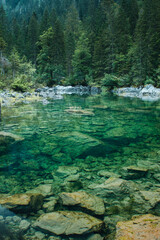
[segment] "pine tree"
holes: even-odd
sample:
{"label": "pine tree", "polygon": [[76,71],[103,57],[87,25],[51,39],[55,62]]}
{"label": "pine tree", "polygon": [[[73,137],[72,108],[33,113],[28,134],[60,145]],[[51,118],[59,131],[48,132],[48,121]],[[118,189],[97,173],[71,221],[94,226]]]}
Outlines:
{"label": "pine tree", "polygon": [[54,31],[52,28],[50,28],[40,36],[40,40],[38,44],[41,49],[39,54],[37,58],[38,62],[38,68],[43,80],[45,79],[45,82],[47,79],[47,86],[51,86],[55,83],[59,83],[60,79],[63,77],[64,67],[64,42],[63,35],[60,29],[60,28],[58,21]]}
{"label": "pine tree", "polygon": [[79,27],[80,23],[77,10],[76,9],[74,5],[73,4],[70,8],[68,13],[66,17],[65,28],[65,38],[66,56],[66,67],[67,73],[69,76],[73,73],[73,69],[72,62],[73,56],[75,49],[76,42],[79,36]]}
{"label": "pine tree", "polygon": [[14,79],[17,71],[19,70],[20,64],[21,60],[20,62],[20,57],[17,50],[14,48],[13,49],[9,58],[11,64],[12,74],[13,79]]}
{"label": "pine tree", "polygon": [[128,19],[129,20],[130,30],[131,35],[135,34],[134,33],[138,18],[138,5],[137,0],[121,0],[120,2],[120,6],[123,8],[124,12],[124,13]]}
{"label": "pine tree", "polygon": [[101,34],[101,36],[100,34],[95,42],[94,46],[93,61],[93,70],[94,76],[96,80],[96,81],[104,76],[106,64],[106,56],[105,52],[106,46],[106,31],[104,30]]}
{"label": "pine tree", "polygon": [[45,32],[51,25],[50,24],[50,20],[49,13],[47,8],[45,8],[42,18],[40,24],[40,34],[44,34],[42,33]]}
{"label": "pine tree", "polygon": [[72,62],[73,66],[74,76],[76,81],[75,82],[76,84],[80,84],[85,85],[87,84],[86,77],[89,76],[91,69],[91,56],[89,48],[88,39],[85,32],[83,31],[82,30],[81,35],[77,43],[77,45],[74,53]]}
{"label": "pine tree", "polygon": [[8,47],[9,40],[8,36],[10,35],[8,34],[9,32],[7,19],[5,11],[3,8],[3,6],[1,6],[0,9],[0,37],[2,37],[7,44]]}
{"label": "pine tree", "polygon": [[32,62],[36,64],[37,51],[37,47],[36,42],[38,41],[39,29],[38,23],[37,21],[37,17],[35,13],[33,13],[29,23],[28,30],[28,54],[29,58]]}

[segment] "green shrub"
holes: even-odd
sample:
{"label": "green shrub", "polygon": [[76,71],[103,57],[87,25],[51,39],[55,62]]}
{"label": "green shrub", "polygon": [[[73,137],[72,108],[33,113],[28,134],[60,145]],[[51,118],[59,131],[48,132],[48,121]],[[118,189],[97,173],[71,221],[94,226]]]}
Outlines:
{"label": "green shrub", "polygon": [[20,75],[13,80],[15,81],[11,84],[11,88],[16,91],[24,92],[29,90],[32,84],[31,83],[30,79],[28,79],[26,75],[22,74],[23,75]]}
{"label": "green shrub", "polygon": [[115,87],[118,87],[118,79],[119,81],[118,77],[114,76],[116,75],[109,74],[105,74],[104,78],[101,80],[101,85],[108,88],[110,90],[111,90]]}
{"label": "green shrub", "polygon": [[155,85],[155,84],[154,80],[148,77],[147,76],[145,83],[144,82],[145,85],[150,84]]}

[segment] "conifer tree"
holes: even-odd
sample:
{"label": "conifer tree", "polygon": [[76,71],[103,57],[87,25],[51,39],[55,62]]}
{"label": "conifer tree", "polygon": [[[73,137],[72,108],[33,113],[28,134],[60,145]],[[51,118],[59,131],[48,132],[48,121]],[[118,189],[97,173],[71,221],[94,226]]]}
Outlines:
{"label": "conifer tree", "polygon": [[77,43],[75,51],[73,56],[73,60],[72,61],[74,74],[76,82],[74,83],[79,84],[87,85],[86,77],[90,75],[91,67],[91,56],[89,48],[89,44],[88,39],[85,32],[83,31],[82,31],[79,39]]}
{"label": "conifer tree", "polygon": [[79,27],[80,23],[77,10],[76,9],[74,5],[73,4],[70,8],[68,13],[66,17],[65,28],[65,38],[66,56],[66,67],[67,73],[69,76],[73,73],[72,60],[75,49],[75,45],[78,38],[79,32]]}
{"label": "conifer tree", "polygon": [[28,28],[28,52],[29,50],[28,55],[30,60],[35,64],[36,64],[37,51],[37,47],[36,43],[38,40],[39,32],[39,28],[37,20],[37,17],[35,13],[33,13],[30,20]]}
{"label": "conifer tree", "polygon": [[43,79],[47,80],[47,85],[51,86],[55,83],[59,83],[59,82],[63,75],[64,69],[64,59],[65,61],[64,52],[64,39],[58,21],[54,31],[51,26],[46,32],[44,32],[40,37],[40,39],[38,44],[41,49],[39,54],[37,58],[38,62],[38,67],[39,71],[42,76],[42,80]]}
{"label": "conifer tree", "polygon": [[49,13],[47,8],[45,8],[42,18],[40,24],[40,34],[44,34],[42,33],[45,32],[50,26],[50,20]]}

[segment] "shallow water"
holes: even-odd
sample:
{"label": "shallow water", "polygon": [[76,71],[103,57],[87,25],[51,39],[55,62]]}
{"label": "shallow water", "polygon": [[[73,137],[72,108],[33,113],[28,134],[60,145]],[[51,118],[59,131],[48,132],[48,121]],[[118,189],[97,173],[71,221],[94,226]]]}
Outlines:
{"label": "shallow water", "polygon": [[12,146],[8,147],[7,151],[1,153],[0,168],[0,193],[11,193],[24,192],[45,181],[53,178],[53,172],[61,165],[72,165],[91,169],[96,176],[96,171],[105,169],[118,172],[121,167],[126,166],[139,164],[139,161],[146,160],[146,162],[151,161],[158,163],[159,159],[157,156],[159,150],[160,136],[160,102],[146,102],[136,99],[123,98],[114,96],[66,96],[62,100],[50,101],[49,105],[44,105],[40,102],[27,105],[22,104],[3,109],[0,127],[0,131],[10,132],[22,136],[26,140]]}

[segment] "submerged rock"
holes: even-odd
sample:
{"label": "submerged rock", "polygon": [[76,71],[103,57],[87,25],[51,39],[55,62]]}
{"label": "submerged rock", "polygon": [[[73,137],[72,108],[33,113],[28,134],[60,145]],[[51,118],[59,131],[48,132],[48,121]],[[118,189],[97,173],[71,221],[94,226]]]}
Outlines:
{"label": "submerged rock", "polygon": [[93,234],[86,239],[88,240],[103,240],[104,238],[99,234]]}
{"label": "submerged rock", "polygon": [[41,207],[43,203],[43,196],[40,194],[33,194],[25,193],[23,194],[16,194],[11,196],[5,195],[0,195],[0,205],[15,212],[24,212],[35,211],[41,208]]}
{"label": "submerged rock", "polygon": [[78,192],[68,193],[64,192],[59,195],[63,205],[70,206],[79,206],[88,210],[89,210],[98,215],[103,215],[105,211],[104,203],[102,199],[98,197],[91,194],[89,194],[84,191],[80,191]]}
{"label": "submerged rock", "polygon": [[0,153],[3,153],[7,151],[8,147],[9,147],[14,144],[24,140],[25,139],[17,135],[7,132],[5,132],[1,131],[0,134]]}
{"label": "submerged rock", "polygon": [[116,199],[116,200],[124,198],[131,193],[137,190],[136,187],[136,185],[132,182],[127,181],[123,179],[111,177],[104,182],[104,183],[96,185],[94,184],[90,185],[89,188],[93,190],[96,194],[97,195],[105,199]]}
{"label": "submerged rock", "polygon": [[71,107],[65,110],[65,111],[72,114],[77,114],[82,115],[93,116],[94,114],[92,111],[87,109],[88,110],[77,107]]}
{"label": "submerged rock", "polygon": [[44,209],[46,213],[53,212],[55,210],[55,206],[57,203],[57,199],[53,199],[49,201],[45,203],[44,202],[43,209]]}
{"label": "submerged rock", "polygon": [[123,222],[119,222],[117,225],[116,235],[115,240],[138,240],[159,240],[160,238],[160,217],[154,216],[150,214],[146,215],[144,215],[136,217],[135,216],[132,220]]}
{"label": "submerged rock", "polygon": [[56,175],[59,176],[64,177],[69,176],[75,174],[79,171],[79,168],[78,167],[70,166],[59,166],[59,167],[56,172]]}
{"label": "submerged rock", "polygon": [[72,131],[74,132],[68,132],[60,133],[54,136],[56,140],[60,143],[63,143],[63,152],[67,155],[69,151],[71,157],[73,158],[84,155],[91,155],[95,149],[103,148],[104,147],[104,143],[98,139],[90,136],[91,135],[84,134],[77,131]]}
{"label": "submerged rock", "polygon": [[42,184],[37,187],[26,192],[29,193],[42,194],[44,197],[49,196],[53,194],[52,185],[50,184]]}
{"label": "submerged rock", "polygon": [[17,135],[7,132],[5,132],[1,131],[0,134],[0,142],[3,141],[1,142],[5,141],[8,142],[6,141],[11,142],[18,141],[22,141],[25,139]]}
{"label": "submerged rock", "polygon": [[148,169],[135,166],[127,166],[129,167],[125,167],[121,169],[119,170],[121,171],[119,171],[123,179],[124,178],[128,180],[131,179],[136,179],[140,178],[145,177],[148,171]]}
{"label": "submerged rock", "polygon": [[115,173],[104,170],[100,170],[98,173],[98,174],[100,177],[111,178],[109,177],[119,178],[120,176],[120,175]]}
{"label": "submerged rock", "polygon": [[137,214],[154,212],[154,213],[159,215],[160,213],[160,192],[158,191],[137,191],[139,192],[135,192],[132,196],[132,211]]}
{"label": "submerged rock", "polygon": [[38,218],[38,220],[34,223],[34,227],[38,227],[46,231],[48,231],[54,234],[59,235],[68,235],[77,234],[77,235],[89,233],[93,232],[97,232],[101,230],[103,226],[103,221],[91,216],[84,213],[79,212],[65,211],[59,211],[57,212],[56,212],[44,214]]}

